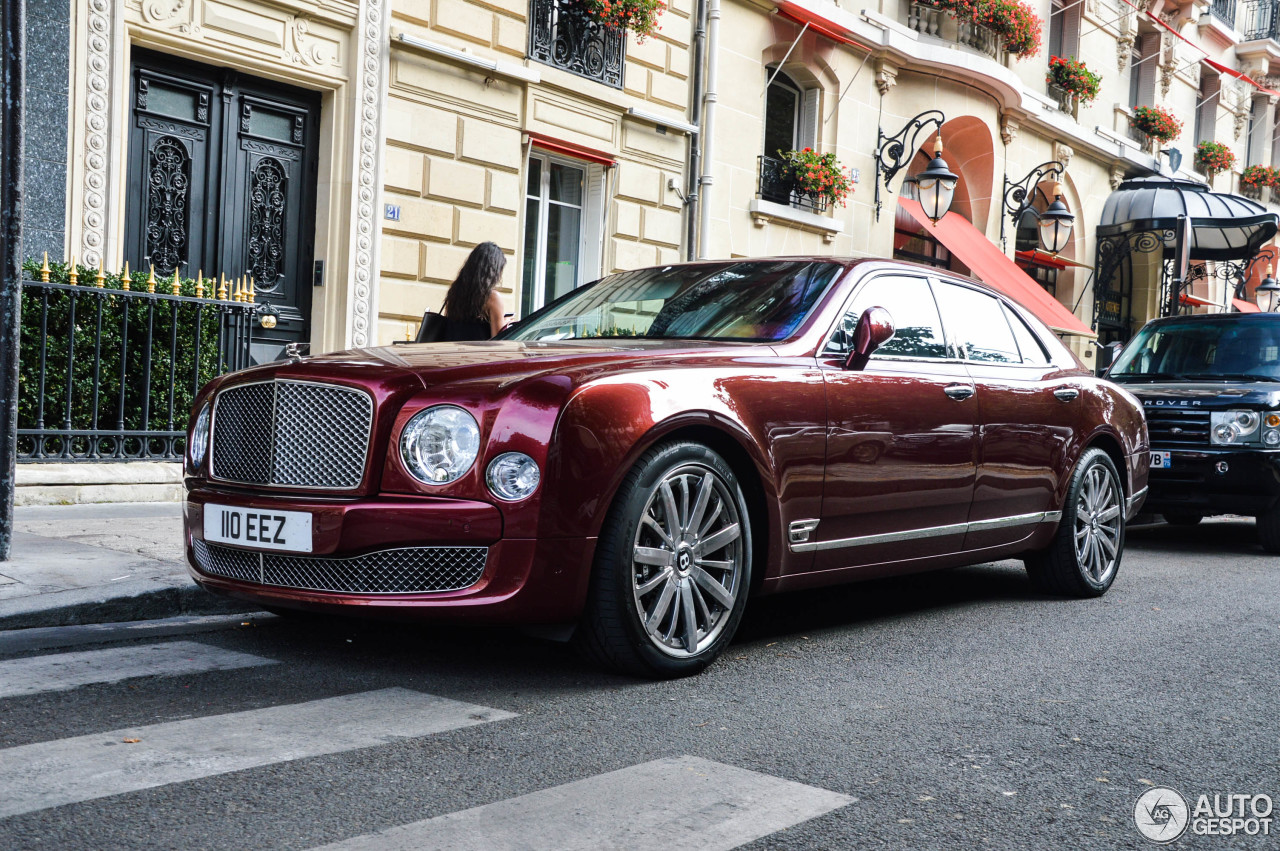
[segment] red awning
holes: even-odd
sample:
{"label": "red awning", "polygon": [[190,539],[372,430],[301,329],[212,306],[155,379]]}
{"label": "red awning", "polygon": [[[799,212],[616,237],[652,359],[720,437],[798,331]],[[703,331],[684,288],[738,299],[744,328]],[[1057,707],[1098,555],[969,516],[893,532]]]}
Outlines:
{"label": "red awning", "polygon": [[1202,62],[1221,73],[1246,81],[1258,89],[1263,93],[1271,95],[1280,95],[1279,93],[1265,87],[1257,81],[1245,74],[1206,57],[1202,59]]}
{"label": "red awning", "polygon": [[1179,296],[1180,303],[1184,305],[1203,306],[1218,306],[1216,302],[1188,293],[1181,293]]}
{"label": "red awning", "polygon": [[930,222],[918,202],[900,197],[897,204],[920,224],[985,283],[1015,300],[1051,328],[1061,333],[1094,337],[1095,333],[1016,265],[967,220],[957,213],[949,212],[935,224]]}
{"label": "red awning", "polygon": [[1232,303],[1238,312],[1245,313],[1251,313],[1260,312],[1260,308],[1254,303],[1241,299],[1233,298]]}
{"label": "red awning", "polygon": [[533,146],[553,152],[609,167],[616,165],[616,159],[608,153],[551,137],[537,132],[528,131],[526,134]]}
{"label": "red awning", "polygon": [[807,24],[809,28],[835,41],[870,51],[870,49],[854,39],[850,30],[846,27],[825,17],[804,5],[790,0],[777,0],[777,8],[780,15],[801,24]]}

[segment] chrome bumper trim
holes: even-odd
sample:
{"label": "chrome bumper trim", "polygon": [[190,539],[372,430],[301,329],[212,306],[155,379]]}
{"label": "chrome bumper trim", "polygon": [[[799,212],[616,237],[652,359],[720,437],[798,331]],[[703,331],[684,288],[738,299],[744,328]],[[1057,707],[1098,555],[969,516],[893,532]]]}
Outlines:
{"label": "chrome bumper trim", "polygon": [[959,534],[1018,526],[1061,521],[1061,511],[1031,513],[1021,515],[891,533],[855,537],[826,541],[791,543],[790,548],[794,553],[867,546]]}

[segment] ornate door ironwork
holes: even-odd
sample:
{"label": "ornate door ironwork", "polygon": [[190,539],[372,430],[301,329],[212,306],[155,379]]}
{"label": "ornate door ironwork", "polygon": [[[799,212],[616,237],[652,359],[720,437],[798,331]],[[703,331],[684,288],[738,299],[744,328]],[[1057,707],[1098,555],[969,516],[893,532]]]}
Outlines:
{"label": "ornate door ironwork", "polygon": [[253,279],[258,303],[269,302],[278,320],[275,328],[255,330],[253,359],[260,362],[277,358],[286,344],[309,339],[319,106],[319,95],[232,72],[178,60],[138,49],[133,72],[133,113],[126,229],[126,260],[142,271],[153,265],[158,276],[183,275]]}
{"label": "ornate door ironwork", "polygon": [[1172,261],[1164,258],[1163,232],[1141,231],[1117,234],[1099,238],[1096,259],[1093,326],[1101,343],[1127,342],[1133,332],[1134,312],[1133,308],[1134,280],[1133,258],[1135,254],[1151,255],[1159,251],[1162,274],[1161,290],[1163,303]]}

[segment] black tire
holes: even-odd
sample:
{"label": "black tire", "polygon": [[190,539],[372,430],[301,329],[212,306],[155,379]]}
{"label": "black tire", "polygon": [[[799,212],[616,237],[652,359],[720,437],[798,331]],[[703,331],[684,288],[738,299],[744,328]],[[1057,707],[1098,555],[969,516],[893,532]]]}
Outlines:
{"label": "black tire", "polygon": [[1188,527],[1198,525],[1203,519],[1203,515],[1185,512],[1175,512],[1171,513],[1165,513],[1162,515],[1167,524]]}
{"label": "black tire", "polygon": [[[647,451],[626,476],[610,508],[598,540],[584,615],[573,642],[590,661],[607,668],[649,678],[672,678],[696,674],[709,665],[731,641],[741,619],[751,579],[753,548],[748,508],[734,472],[718,454],[702,444],[672,441]],[[668,505],[676,512],[669,517]]]}
{"label": "black tire", "polygon": [[[1125,499],[1120,477],[1110,457],[1100,449],[1090,448],[1083,453],[1073,472],[1059,527],[1051,543],[1044,549],[1025,558],[1026,569],[1033,585],[1041,591],[1055,595],[1086,598],[1102,596],[1117,576],[1123,552],[1125,535]],[[1098,517],[1107,519],[1094,523],[1089,503],[1093,499]],[[1082,550],[1076,546],[1078,536],[1083,538]],[[1109,551],[1109,544],[1114,544],[1114,554]]]}
{"label": "black tire", "polygon": [[1265,513],[1258,515],[1256,519],[1258,539],[1265,551],[1271,554],[1280,554],[1280,504]]}

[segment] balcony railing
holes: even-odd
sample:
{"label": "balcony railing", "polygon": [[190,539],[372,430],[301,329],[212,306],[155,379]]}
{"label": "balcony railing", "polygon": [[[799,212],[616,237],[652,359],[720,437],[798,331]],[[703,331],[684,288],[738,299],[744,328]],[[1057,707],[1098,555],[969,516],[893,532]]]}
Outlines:
{"label": "balcony railing", "polygon": [[1213,0],[1211,7],[1211,14],[1219,20],[1225,23],[1229,28],[1235,26],[1236,10],[1236,0]]}
{"label": "balcony railing", "polygon": [[615,88],[622,88],[625,51],[625,34],[622,30],[603,26],[585,12],[576,0],[531,0],[529,8],[529,56],[535,60]]}
{"label": "balcony railing", "polygon": [[951,13],[929,3],[918,0],[911,0],[908,11],[908,27],[920,34],[951,41],[999,61],[1003,54],[1003,42],[993,31],[977,23],[958,19]]}
{"label": "balcony railing", "polygon": [[1277,5],[1276,0],[1246,0],[1241,7],[1241,17],[1239,30],[1247,41],[1266,39],[1277,39]]}
{"label": "balcony railing", "polygon": [[803,191],[797,184],[790,172],[787,163],[782,160],[762,155],[758,159],[758,195],[763,200],[824,213],[828,206],[828,198],[824,195]]}

